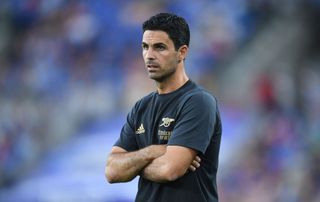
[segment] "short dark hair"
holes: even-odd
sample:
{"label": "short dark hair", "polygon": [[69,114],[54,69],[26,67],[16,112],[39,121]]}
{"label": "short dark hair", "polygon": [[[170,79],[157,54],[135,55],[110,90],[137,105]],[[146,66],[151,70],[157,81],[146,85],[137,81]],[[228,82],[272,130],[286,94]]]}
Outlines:
{"label": "short dark hair", "polygon": [[160,13],[151,17],[143,23],[142,27],[143,31],[143,33],[147,30],[158,30],[166,32],[171,40],[173,41],[176,50],[178,50],[182,45],[186,45],[189,46],[190,38],[190,32],[189,27],[185,19],[181,17],[174,14],[168,13]]}

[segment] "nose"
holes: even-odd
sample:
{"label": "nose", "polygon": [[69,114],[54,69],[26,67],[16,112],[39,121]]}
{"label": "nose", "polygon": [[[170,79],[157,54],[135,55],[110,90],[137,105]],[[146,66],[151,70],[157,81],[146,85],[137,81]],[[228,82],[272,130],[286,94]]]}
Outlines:
{"label": "nose", "polygon": [[144,55],[145,59],[150,60],[154,60],[155,59],[154,52],[150,47],[149,49],[145,50],[144,51]]}

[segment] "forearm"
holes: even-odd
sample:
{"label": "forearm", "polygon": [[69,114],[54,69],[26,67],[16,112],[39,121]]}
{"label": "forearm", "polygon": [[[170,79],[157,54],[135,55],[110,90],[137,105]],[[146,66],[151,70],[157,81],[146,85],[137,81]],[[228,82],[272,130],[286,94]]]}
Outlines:
{"label": "forearm", "polygon": [[128,153],[118,153],[110,154],[109,158],[107,162],[106,171],[107,178],[110,183],[119,182],[126,182],[131,180],[139,173],[141,169],[147,165],[150,161],[150,159],[140,150],[137,151]]}
{"label": "forearm", "polygon": [[168,146],[165,154],[155,159],[149,164],[145,167],[141,173],[141,176],[146,179],[156,182],[169,182],[174,181],[186,174],[187,170],[194,171],[199,168],[201,159],[197,156],[194,150],[178,146]]}
{"label": "forearm", "polygon": [[171,162],[163,156],[159,156],[161,157],[155,159],[149,164],[145,167],[144,167],[142,172],[141,173],[142,177],[151,181],[162,183],[173,181],[174,181],[184,175],[188,169],[189,168],[184,166],[178,165],[178,166]]}
{"label": "forearm", "polygon": [[139,174],[143,168],[147,165],[154,159],[164,154],[165,152],[165,146],[156,145],[153,145],[137,151],[131,152],[127,152],[111,153],[109,156],[106,167],[106,177],[110,183],[119,182],[126,182],[131,180]]}
{"label": "forearm", "polygon": [[174,177],[169,177],[171,176],[166,173],[169,171],[169,165],[164,162],[160,159],[156,159],[154,160],[144,168],[141,174],[142,177],[151,181],[162,183],[163,183],[175,180],[174,179]]}

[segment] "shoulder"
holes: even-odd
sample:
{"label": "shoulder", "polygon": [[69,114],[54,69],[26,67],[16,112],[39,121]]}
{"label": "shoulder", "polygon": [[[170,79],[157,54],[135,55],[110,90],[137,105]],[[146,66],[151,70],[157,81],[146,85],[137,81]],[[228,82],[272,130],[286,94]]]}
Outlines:
{"label": "shoulder", "polygon": [[142,112],[146,109],[151,102],[154,96],[155,96],[155,92],[153,92],[145,96],[137,101],[136,102],[131,109],[128,114],[128,118],[131,120],[135,119],[140,116]]}
{"label": "shoulder", "polygon": [[133,109],[136,110],[143,108],[150,104],[153,99],[156,95],[156,93],[154,92],[152,92],[147,95],[138,100],[134,105]]}
{"label": "shoulder", "polygon": [[205,106],[210,105],[216,106],[217,102],[217,100],[215,96],[202,87],[194,83],[193,86],[193,87],[188,93],[187,92],[183,98],[184,102],[191,103],[193,103],[200,106],[203,105]]}

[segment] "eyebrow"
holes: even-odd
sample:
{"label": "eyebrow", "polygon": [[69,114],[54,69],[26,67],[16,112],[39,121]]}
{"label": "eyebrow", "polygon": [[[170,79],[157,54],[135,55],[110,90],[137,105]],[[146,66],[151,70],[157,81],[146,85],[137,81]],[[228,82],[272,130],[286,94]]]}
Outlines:
{"label": "eyebrow", "polygon": [[[167,47],[168,46],[164,43],[160,42],[158,43],[156,43],[152,44],[153,47],[158,46],[163,46]],[[145,45],[149,46],[149,44],[145,42],[142,42],[142,45]]]}

